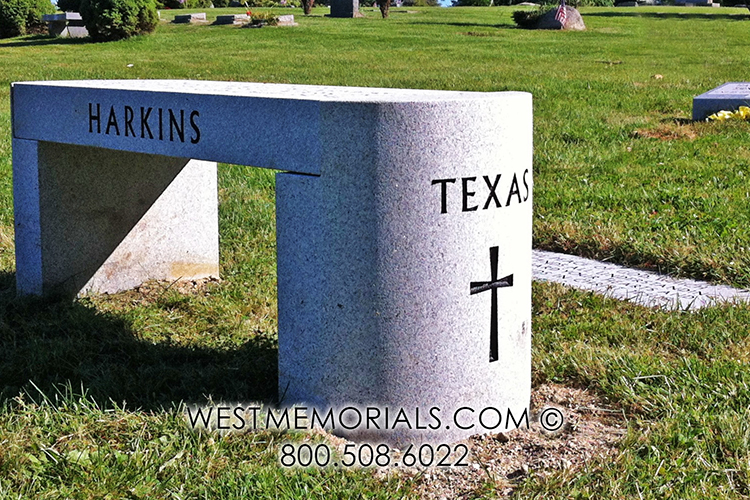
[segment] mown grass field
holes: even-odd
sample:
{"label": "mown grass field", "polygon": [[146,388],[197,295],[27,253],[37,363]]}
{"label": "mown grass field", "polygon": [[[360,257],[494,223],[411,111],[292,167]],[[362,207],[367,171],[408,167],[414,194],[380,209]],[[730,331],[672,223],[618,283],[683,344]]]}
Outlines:
{"label": "mown grass field", "polygon": [[[161,24],[152,36],[108,44],[30,37],[0,41],[0,445],[0,498],[400,498],[411,494],[412,482],[405,479],[377,480],[368,472],[282,470],[277,464],[279,435],[264,433],[221,437],[190,432],[178,408],[181,402],[232,401],[272,401],[276,394],[274,173],[239,166],[220,166],[220,235],[223,280],[191,294],[156,284],[142,291],[63,302],[15,299],[14,284],[9,86],[12,81],[97,78],[177,78],[486,91],[519,90],[534,94],[535,122],[534,246],[741,286],[750,286],[750,130],[747,123],[690,123],[692,97],[724,82],[748,80],[750,18],[744,9],[581,8],[588,30],[582,33],[536,32],[514,29],[509,8],[394,9],[386,22],[368,8],[364,20],[329,19],[320,8],[307,18],[294,11],[298,27],[252,29],[218,26]],[[629,429],[614,460],[590,463],[586,470],[518,481],[519,498],[735,498],[750,495],[750,306],[729,305],[698,312],[661,312],[550,285],[534,284],[533,380],[589,388],[623,408]],[[475,495],[493,494],[490,483]]]}

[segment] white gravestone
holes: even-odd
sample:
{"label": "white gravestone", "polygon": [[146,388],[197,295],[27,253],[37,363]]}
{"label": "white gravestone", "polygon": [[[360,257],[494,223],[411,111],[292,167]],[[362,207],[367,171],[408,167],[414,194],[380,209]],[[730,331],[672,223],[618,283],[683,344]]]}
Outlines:
{"label": "white gravestone", "polygon": [[[515,427],[528,409],[530,390],[532,177],[532,95],[515,92],[487,93],[186,81],[21,82],[12,85],[18,293],[118,289],[140,279],[194,267],[198,273],[216,273],[216,194],[214,161],[281,169],[276,182],[277,215],[279,339],[279,390],[282,405],[299,404],[346,414],[349,424],[356,408],[366,419],[348,429],[337,426],[332,430],[354,438],[395,443],[453,441],[475,433],[504,431]],[[43,111],[56,102],[55,120]]]}
{"label": "white gravestone", "polygon": [[693,103],[693,120],[703,120],[712,114],[722,110],[733,111],[737,110],[741,106],[750,106],[750,82],[731,82],[722,85],[694,98]]}

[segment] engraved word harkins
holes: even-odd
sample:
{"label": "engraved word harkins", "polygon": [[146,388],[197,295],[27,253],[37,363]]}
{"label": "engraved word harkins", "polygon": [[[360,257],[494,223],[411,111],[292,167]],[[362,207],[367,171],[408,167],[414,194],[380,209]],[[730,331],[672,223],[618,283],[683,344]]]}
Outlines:
{"label": "engraved word harkins", "polygon": [[[101,134],[112,135],[173,142],[178,141],[184,143],[188,140],[194,145],[200,141],[201,133],[198,121],[200,114],[197,110],[187,111],[183,109],[178,110],[140,106],[134,107],[128,105],[118,106],[102,107],[100,103],[88,103],[88,131],[92,134]],[[186,119],[190,129],[186,131]]]}

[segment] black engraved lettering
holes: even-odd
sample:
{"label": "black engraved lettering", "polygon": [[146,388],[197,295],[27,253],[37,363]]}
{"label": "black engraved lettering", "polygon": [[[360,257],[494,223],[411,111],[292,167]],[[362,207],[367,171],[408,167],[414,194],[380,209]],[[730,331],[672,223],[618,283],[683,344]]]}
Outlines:
{"label": "black engraved lettering", "polygon": [[105,130],[105,134],[110,135],[110,128],[114,127],[116,135],[118,136],[120,135],[119,126],[118,127],[115,111],[113,106],[112,106],[109,114],[107,126]]}
{"label": "black engraved lettering", "polygon": [[514,173],[510,191],[506,202],[506,206],[509,206],[513,195],[516,195],[520,204],[522,202],[520,194],[520,191],[517,179],[517,175]]}
{"label": "black engraved lettering", "polygon": [[96,105],[96,114],[93,113],[93,108],[92,103],[89,103],[89,133],[93,133],[93,122],[96,122],[97,128],[97,134],[101,134],[100,110],[100,105],[98,102]]}
{"label": "black engraved lettering", "polygon": [[490,190],[488,197],[485,204],[483,208],[484,210],[488,209],[491,202],[494,199],[496,207],[498,208],[502,207],[500,200],[497,198],[496,191],[498,185],[502,174],[498,174],[495,179],[494,183],[491,183],[489,176],[482,176],[485,182]]}
{"label": "black engraved lettering", "polygon": [[125,134],[126,138],[129,134],[129,130],[131,136],[135,137],[136,135],[133,128],[132,123],[134,116],[134,112],[132,107],[126,105],[124,108],[125,112]]}
{"label": "black engraved lettering", "polygon": [[528,200],[530,193],[529,185],[528,184],[526,179],[526,175],[530,172],[527,168],[524,172],[523,177],[523,183],[525,187],[526,192],[524,197],[523,200],[524,202]]}
{"label": "black engraved lettering", "polygon": [[201,135],[200,130],[195,120],[195,118],[200,116],[198,111],[195,110],[190,113],[190,123],[191,127],[195,133],[194,137],[191,138],[191,144],[197,144],[200,140]]}
{"label": "black engraved lettering", "polygon": [[170,140],[172,143],[174,140],[174,133],[176,130],[178,137],[179,135],[180,142],[185,142],[184,129],[184,110],[180,110],[180,120],[179,125],[174,113],[170,108],[169,111],[169,118]]}
{"label": "black engraved lettering", "polygon": [[431,185],[440,184],[441,188],[441,214],[447,213],[447,183],[455,183],[457,179],[453,178],[451,179],[442,179],[432,180]]}
{"label": "black engraved lettering", "polygon": [[462,179],[462,212],[474,211],[478,209],[478,206],[468,207],[468,199],[474,196],[475,192],[468,192],[468,183],[476,181],[476,177],[466,177]]}
{"label": "black engraved lettering", "polygon": [[140,108],[141,130],[141,138],[145,138],[145,132],[148,131],[149,140],[154,138],[148,122],[151,113],[153,108],[149,107],[146,111],[143,107]]}

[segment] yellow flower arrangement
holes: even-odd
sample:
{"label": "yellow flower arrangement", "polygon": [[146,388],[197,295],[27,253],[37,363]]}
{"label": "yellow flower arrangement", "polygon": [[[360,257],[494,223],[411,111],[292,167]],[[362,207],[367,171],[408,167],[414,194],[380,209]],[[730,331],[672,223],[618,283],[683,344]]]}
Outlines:
{"label": "yellow flower arrangement", "polygon": [[750,107],[746,106],[740,106],[738,110],[733,112],[724,110],[718,112],[711,115],[706,118],[706,121],[715,121],[738,120],[750,120]]}

